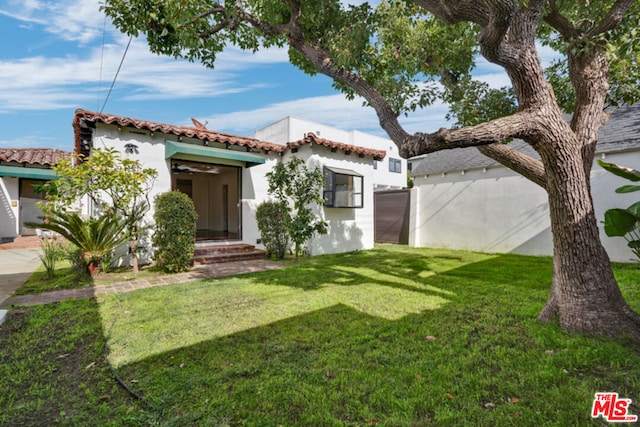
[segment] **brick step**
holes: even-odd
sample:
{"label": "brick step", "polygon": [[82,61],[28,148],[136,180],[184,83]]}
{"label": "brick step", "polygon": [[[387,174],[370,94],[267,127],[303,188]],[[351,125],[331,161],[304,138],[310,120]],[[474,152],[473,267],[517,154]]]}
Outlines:
{"label": "brick step", "polygon": [[217,264],[226,262],[241,261],[245,261],[257,259],[264,259],[267,252],[257,249],[250,252],[244,252],[220,254],[211,256],[193,256],[193,265],[212,264]]}
{"label": "brick step", "polygon": [[259,250],[252,245],[241,243],[212,243],[202,242],[196,244],[194,259],[194,265],[230,262],[235,261],[246,260],[263,259],[266,255],[265,251]]}
{"label": "brick step", "polygon": [[37,236],[18,236],[12,240],[0,243],[0,250],[7,249],[5,250],[14,249],[35,249],[39,248],[40,244],[40,238]]}
{"label": "brick step", "polygon": [[212,243],[197,243],[195,250],[195,255],[213,254],[234,253],[243,252],[247,252],[255,250],[255,246],[249,244],[239,243],[230,243],[226,244]]}

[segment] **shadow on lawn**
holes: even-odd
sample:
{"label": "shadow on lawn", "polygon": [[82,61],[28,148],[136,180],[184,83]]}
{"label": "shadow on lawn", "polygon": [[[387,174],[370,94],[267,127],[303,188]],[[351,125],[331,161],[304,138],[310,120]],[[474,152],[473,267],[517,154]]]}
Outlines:
{"label": "shadow on lawn", "polygon": [[[545,260],[530,268],[506,258],[470,253],[462,260],[439,256],[439,251],[426,251],[418,256],[390,251],[342,255],[334,264],[331,258],[309,259],[288,269],[245,275],[226,279],[202,281],[121,295],[118,299],[107,298],[101,308],[107,325],[116,313],[123,312],[112,338],[115,362],[118,366],[178,348],[221,337],[335,306],[344,305],[366,314],[389,320],[399,320],[409,315],[442,310],[445,306],[449,312],[480,305],[492,308],[493,312],[509,315],[511,311],[525,312],[534,318],[548,295],[548,287],[545,283]],[[515,272],[502,272],[499,281],[491,270],[506,267],[516,264]]]}
{"label": "shadow on lawn", "polygon": [[0,377],[3,383],[0,401],[0,425],[32,426],[43,425],[119,425],[144,423],[150,420],[141,406],[116,383],[105,361],[104,345],[105,341],[100,314],[95,299],[83,299],[11,310],[5,323],[0,326]]}
{"label": "shadow on lawn", "polygon": [[[279,270],[260,274],[260,283],[289,286],[306,290],[314,290],[330,284],[347,286],[365,283],[376,283],[382,285],[396,287],[418,292],[442,292],[452,296],[456,293],[457,286],[482,285],[490,284],[492,288],[512,287],[549,291],[552,275],[552,259],[548,257],[532,257],[508,254],[497,255],[461,252],[461,255],[453,255],[448,251],[429,249],[422,250],[414,248],[403,250],[404,246],[391,246],[390,250],[386,248],[367,251],[308,258],[303,259],[299,264],[293,264],[290,268],[296,270],[294,275]],[[415,283],[431,287],[422,289],[414,287]],[[467,279],[460,285],[460,279]]]}

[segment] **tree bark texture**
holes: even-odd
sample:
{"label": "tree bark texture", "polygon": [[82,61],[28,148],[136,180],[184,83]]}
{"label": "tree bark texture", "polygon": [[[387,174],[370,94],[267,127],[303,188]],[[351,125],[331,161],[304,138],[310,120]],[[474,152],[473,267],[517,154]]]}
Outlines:
{"label": "tree bark texture", "polygon": [[623,299],[612,271],[608,256],[599,239],[599,233],[590,192],[589,177],[583,166],[580,144],[563,140],[556,143],[545,144],[539,151],[545,164],[554,252],[554,274],[551,295],[539,317],[542,320],[549,320],[557,314],[560,325],[564,330],[616,337],[626,335],[634,341],[640,341],[640,315],[632,311]]}

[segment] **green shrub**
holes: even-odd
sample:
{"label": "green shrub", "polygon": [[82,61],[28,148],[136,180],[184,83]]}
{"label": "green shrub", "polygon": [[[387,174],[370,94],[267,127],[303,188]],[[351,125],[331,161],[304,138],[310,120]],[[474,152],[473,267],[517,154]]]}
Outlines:
{"label": "green shrub", "polygon": [[[610,209],[605,212],[604,221],[604,230],[608,237],[623,237],[627,240],[628,246],[636,257],[640,260],[640,202],[637,202],[625,209],[619,208]],[[640,182],[640,171],[619,165],[598,160],[598,164],[606,170],[614,174],[633,182]],[[614,191],[621,194],[640,191],[640,185],[633,184],[619,187]]]}
{"label": "green shrub", "polygon": [[289,237],[293,243],[294,252],[296,262],[305,245],[316,233],[320,235],[327,234],[329,225],[313,210],[313,205],[322,206],[323,202],[322,192],[324,181],[323,172],[318,168],[308,168],[304,161],[294,156],[287,162],[278,162],[270,172],[265,174],[269,184],[268,191],[277,201],[285,204],[287,208],[283,215],[285,224]]}
{"label": "green shrub", "polygon": [[283,259],[289,244],[286,221],[288,209],[286,202],[266,201],[259,205],[256,212],[256,217],[262,240],[267,252],[267,256],[274,259]]}
{"label": "green shrub", "polygon": [[169,272],[178,272],[187,270],[191,265],[195,249],[196,226],[197,216],[193,202],[186,194],[178,192],[167,192],[157,196],[155,200],[155,209],[154,218],[156,226],[153,241],[155,252],[154,257],[158,265]]}

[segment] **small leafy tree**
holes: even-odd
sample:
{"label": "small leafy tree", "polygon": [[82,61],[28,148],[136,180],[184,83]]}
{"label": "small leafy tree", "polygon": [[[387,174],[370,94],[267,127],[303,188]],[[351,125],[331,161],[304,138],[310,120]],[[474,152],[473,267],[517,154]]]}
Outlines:
{"label": "small leafy tree", "polygon": [[[608,237],[623,237],[627,240],[629,248],[640,261],[640,202],[636,202],[626,209],[617,208],[606,210],[604,220],[604,230]],[[640,171],[599,160],[598,164],[606,170],[616,175],[624,178],[633,182],[640,182]],[[625,185],[616,189],[616,193],[626,193],[640,191],[640,185]]]}
{"label": "small leafy tree", "polygon": [[122,157],[118,151],[112,148],[105,149],[94,149],[88,158],[75,153],[70,160],[66,159],[61,160],[53,168],[59,178],[41,186],[40,190],[45,192],[47,203],[40,206],[47,217],[53,212],[65,211],[74,205],[81,197],[86,196],[106,215],[118,215],[126,225],[125,230],[131,251],[133,272],[138,273],[138,245],[142,235],[148,228],[142,221],[150,208],[149,195],[158,172],[154,169],[143,167],[140,161]]}
{"label": "small leafy tree", "polygon": [[155,200],[155,208],[154,217],[156,228],[153,237],[153,244],[155,248],[155,261],[168,272],[178,272],[187,270],[192,262],[195,249],[197,215],[193,201],[186,194],[178,192],[167,192],[157,196]]}
{"label": "small leafy tree", "polygon": [[285,219],[285,224],[290,238],[294,245],[295,258],[297,262],[302,247],[315,233],[322,234],[327,234],[327,223],[319,218],[313,211],[311,207],[315,204],[322,205],[321,191],[324,181],[321,170],[317,168],[309,169],[301,158],[294,157],[286,163],[279,162],[274,169],[266,174],[269,185],[268,191],[277,201],[289,206]]}
{"label": "small leafy tree", "polygon": [[280,201],[265,201],[258,206],[256,213],[256,218],[263,243],[267,251],[267,256],[276,259],[283,259],[289,244],[289,237],[286,223],[288,216],[288,205]]}

